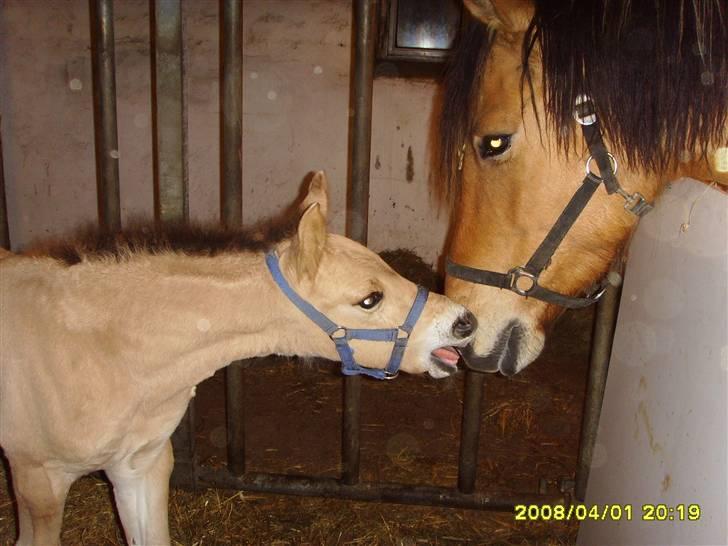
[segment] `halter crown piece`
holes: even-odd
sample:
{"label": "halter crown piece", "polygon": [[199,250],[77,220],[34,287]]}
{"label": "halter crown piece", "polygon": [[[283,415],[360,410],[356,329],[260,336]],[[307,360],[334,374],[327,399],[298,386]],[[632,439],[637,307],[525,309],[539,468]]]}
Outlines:
{"label": "halter crown piece", "polygon": [[[534,298],[568,308],[582,308],[597,302],[604,292],[608,283],[604,279],[594,292],[583,297],[576,297],[552,291],[539,285],[539,276],[548,265],[554,253],[599,186],[603,183],[608,194],[617,194],[625,200],[624,210],[640,218],[654,207],[638,192],[630,194],[621,187],[616,177],[617,163],[613,155],[608,152],[602,138],[592,100],[587,95],[579,95],[575,102],[574,118],[579,124],[591,155],[586,162],[586,174],[580,187],[566,206],[551,229],[525,266],[517,266],[504,273],[491,271],[458,264],[448,258],[446,264],[447,274],[473,283],[488,285],[512,291],[521,296]],[[600,175],[594,174],[591,170],[592,159],[596,162]],[[459,170],[463,161],[459,158]]]}
{"label": "halter crown piece", "polygon": [[[342,364],[341,370],[344,375],[365,375],[378,379],[392,379],[398,375],[400,365],[411,333],[425,306],[429,293],[426,288],[418,286],[417,294],[403,324],[396,328],[384,329],[354,329],[337,325],[298,294],[293,289],[282,274],[278,257],[274,251],[269,251],[265,257],[266,264],[274,280],[281,290],[294,305],[325,332],[334,343]],[[355,361],[354,350],[348,343],[353,339],[386,342],[390,342],[394,344],[388,364],[385,369],[373,369],[361,366]]]}

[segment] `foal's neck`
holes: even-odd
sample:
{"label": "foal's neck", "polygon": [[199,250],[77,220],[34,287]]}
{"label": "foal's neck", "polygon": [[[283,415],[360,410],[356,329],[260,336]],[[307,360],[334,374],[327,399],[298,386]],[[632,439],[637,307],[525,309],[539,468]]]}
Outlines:
{"label": "foal's neck", "polygon": [[198,257],[169,254],[153,256],[136,256],[122,264],[88,264],[86,304],[92,306],[107,332],[118,339],[124,353],[124,364],[138,374],[140,379],[156,388],[167,390],[195,385],[234,360],[270,354],[320,354],[328,349],[331,342],[312,330],[307,322],[279,291],[265,265],[263,253],[250,253],[211,257]]}

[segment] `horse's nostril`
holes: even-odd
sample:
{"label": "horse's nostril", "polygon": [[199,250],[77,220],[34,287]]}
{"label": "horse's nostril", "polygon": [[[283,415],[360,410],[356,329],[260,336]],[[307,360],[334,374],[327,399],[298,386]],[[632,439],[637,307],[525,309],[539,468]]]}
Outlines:
{"label": "horse's nostril", "polygon": [[457,318],[452,327],[453,335],[459,338],[464,338],[470,336],[475,330],[477,326],[477,320],[471,312],[467,311],[464,314]]}

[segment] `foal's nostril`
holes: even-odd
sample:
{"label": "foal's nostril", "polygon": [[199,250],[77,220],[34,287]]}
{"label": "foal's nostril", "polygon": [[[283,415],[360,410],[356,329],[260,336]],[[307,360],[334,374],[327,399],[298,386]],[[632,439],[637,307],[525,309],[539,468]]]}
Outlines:
{"label": "foal's nostril", "polygon": [[454,336],[460,338],[464,338],[469,336],[474,332],[477,327],[477,319],[471,312],[467,311],[464,314],[457,318],[453,325],[452,331]]}

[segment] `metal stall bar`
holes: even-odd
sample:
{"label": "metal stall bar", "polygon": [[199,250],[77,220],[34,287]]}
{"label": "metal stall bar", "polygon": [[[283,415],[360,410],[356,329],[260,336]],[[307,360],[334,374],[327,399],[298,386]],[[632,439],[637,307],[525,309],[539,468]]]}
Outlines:
{"label": "metal stall bar", "polygon": [[590,365],[583,413],[576,475],[575,494],[576,500],[584,501],[604,395],[621,294],[621,283],[618,287],[610,284],[597,305],[590,358]]}
{"label": "metal stall bar", "polygon": [[467,370],[465,374],[465,384],[460,442],[458,478],[458,490],[464,494],[472,494],[475,489],[480,430],[481,410],[485,377],[484,373]]}
{"label": "metal stall bar", "polygon": [[[377,0],[354,0],[353,24],[355,37],[353,75],[351,83],[351,103],[353,103],[353,118],[351,128],[351,163],[350,180],[347,204],[347,235],[366,246],[368,236],[369,185],[370,171],[372,103],[375,48],[374,26],[377,10]],[[359,376],[345,376],[343,393],[342,456],[342,478],[344,483],[350,485],[358,482],[360,465],[360,408],[361,380]]]}
{"label": "metal stall bar", "polygon": [[0,247],[10,250],[10,242],[7,212],[7,207],[5,189],[4,169],[2,147],[2,134],[1,129],[2,125],[0,116]]}
{"label": "metal stall bar", "polygon": [[408,485],[393,483],[366,483],[347,485],[334,478],[308,477],[258,473],[248,473],[239,477],[232,476],[223,469],[216,469],[201,467],[199,471],[199,482],[201,486],[262,492],[331,498],[341,498],[362,501],[385,502],[478,509],[499,510],[512,510],[516,504],[552,504],[563,503],[563,496],[538,494],[505,494],[493,491],[464,494],[452,488]]}
{"label": "metal stall bar", "polygon": [[115,61],[113,13],[113,0],[90,0],[92,52],[95,144],[98,211],[100,227],[109,231],[117,231],[121,228],[118,153],[116,98]]}
{"label": "metal stall bar", "polygon": [[184,125],[182,71],[182,24],[180,0],[155,0],[153,14],[153,46],[154,52],[152,69],[154,133],[154,160],[156,199],[155,206],[158,219],[162,221],[182,222],[188,218],[188,200],[186,175],[184,165]]}
{"label": "metal stall bar", "polygon": [[[241,0],[221,0],[220,50],[221,54],[222,82],[220,111],[221,123],[221,220],[226,227],[239,227],[242,223],[242,9]],[[228,470],[235,475],[242,475],[245,470],[245,444],[244,369],[251,361],[237,361],[226,367],[226,410]]]}
{"label": "metal stall bar", "polygon": [[[187,184],[184,160],[184,122],[182,73],[182,24],[180,0],[154,0],[151,21],[152,46],[154,53],[152,60],[152,95],[154,139],[155,211],[157,219],[164,222],[185,222],[188,217],[188,203]],[[171,480],[175,486],[190,488],[196,487],[194,445],[194,399],[191,399],[186,413],[172,437],[175,455],[175,465]]]}

